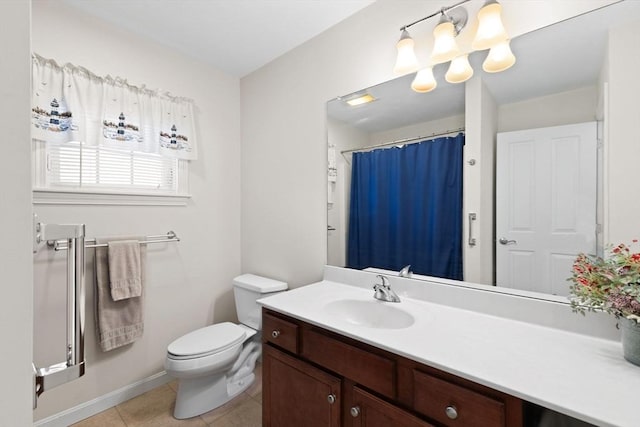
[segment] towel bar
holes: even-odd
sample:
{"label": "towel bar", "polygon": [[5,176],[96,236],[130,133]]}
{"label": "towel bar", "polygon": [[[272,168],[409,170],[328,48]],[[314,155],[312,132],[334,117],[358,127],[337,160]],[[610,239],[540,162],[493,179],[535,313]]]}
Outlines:
{"label": "towel bar", "polygon": [[[174,242],[178,242],[181,240],[174,231],[168,231],[166,234],[145,236],[145,240],[138,242],[141,244],[150,244],[157,243]],[[48,246],[56,251],[64,250],[68,249],[66,245],[66,240],[50,240],[46,242]],[[85,248],[107,247],[109,244],[99,244],[95,243],[95,238],[90,239],[85,239],[85,243],[88,242],[94,242],[89,244],[85,244]]]}

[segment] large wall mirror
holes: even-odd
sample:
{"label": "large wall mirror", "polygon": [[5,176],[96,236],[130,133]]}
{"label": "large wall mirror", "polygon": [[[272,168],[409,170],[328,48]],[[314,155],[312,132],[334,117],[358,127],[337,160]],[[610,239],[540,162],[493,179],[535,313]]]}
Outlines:
{"label": "large wall mirror", "polygon": [[[461,132],[467,141],[479,139],[474,133],[490,133],[483,140],[484,157],[480,162],[466,154],[457,159],[465,176],[483,166],[484,187],[473,187],[463,180],[461,205],[457,211],[445,214],[461,225],[459,239],[462,250],[462,277],[432,274],[426,276],[445,277],[492,286],[507,292],[528,293],[561,300],[567,295],[571,264],[576,252],[564,244],[573,239],[582,244],[578,251],[599,252],[606,241],[598,224],[604,210],[601,168],[603,154],[597,142],[606,124],[609,35],[613,27],[640,22],[640,2],[626,0],[514,38],[510,44],[518,62],[503,73],[490,74],[482,71],[483,51],[469,55],[475,74],[471,81],[459,85],[445,82],[446,63],[433,69],[439,86],[430,93],[415,93],[410,88],[413,74],[356,92],[372,94],[376,101],[353,107],[344,102],[351,96],[337,98],[328,102],[327,113],[329,161],[328,184],[328,264],[342,267],[375,268],[397,271],[414,261],[397,257],[388,265],[355,265],[349,236],[355,210],[351,206],[354,153],[399,149],[422,142],[455,137]],[[585,148],[570,137],[558,136],[562,143],[551,146],[552,157],[541,157],[534,151],[540,146],[538,130],[559,129],[580,133],[568,125],[589,123],[587,130],[593,136],[592,155],[583,157]],[[467,200],[480,200],[489,207],[485,210],[484,225],[474,223]],[[561,241],[562,249],[542,249],[543,256],[524,246],[530,240],[544,245],[555,239]],[[470,101],[481,106],[486,101],[473,100],[480,93],[488,93],[492,101],[492,112],[486,115],[476,107],[470,108]],[[544,234],[528,223],[543,216],[555,233]],[[486,273],[475,275],[469,261],[474,256]],[[484,226],[483,245],[473,245],[474,233]],[[402,204],[411,205],[420,201],[419,193],[412,193]],[[533,197],[540,187],[553,188],[549,196]],[[559,169],[540,172],[540,164],[560,165]],[[584,237],[569,236],[579,227]],[[377,243],[375,237],[366,244],[374,248]],[[470,94],[470,87],[486,91]],[[505,269],[505,257],[513,264]],[[528,169],[538,169],[537,177]],[[578,219],[576,211],[587,215]],[[584,190],[589,196],[575,195]],[[549,204],[540,203],[545,198],[550,200]],[[516,145],[507,145],[514,138]]]}

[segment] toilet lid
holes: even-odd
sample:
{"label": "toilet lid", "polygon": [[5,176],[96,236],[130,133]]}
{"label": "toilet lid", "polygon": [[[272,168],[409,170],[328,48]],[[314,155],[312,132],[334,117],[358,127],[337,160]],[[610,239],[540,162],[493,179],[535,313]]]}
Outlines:
{"label": "toilet lid", "polygon": [[228,322],[224,322],[199,329],[189,333],[173,341],[168,347],[168,353],[175,356],[182,357],[195,357],[207,354],[220,352],[240,343],[244,342],[245,334],[244,329],[235,324]]}

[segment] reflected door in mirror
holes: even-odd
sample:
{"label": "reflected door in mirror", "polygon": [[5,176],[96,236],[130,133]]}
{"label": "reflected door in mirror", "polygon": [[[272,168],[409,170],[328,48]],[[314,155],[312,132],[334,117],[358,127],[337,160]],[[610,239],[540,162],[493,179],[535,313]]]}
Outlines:
{"label": "reflected door in mirror", "polygon": [[596,239],[597,123],[591,122],[578,124],[503,133],[498,134],[497,147],[496,228],[496,275],[498,285],[520,289],[566,296],[569,290],[567,278],[571,277],[571,268],[577,253],[596,253]]}

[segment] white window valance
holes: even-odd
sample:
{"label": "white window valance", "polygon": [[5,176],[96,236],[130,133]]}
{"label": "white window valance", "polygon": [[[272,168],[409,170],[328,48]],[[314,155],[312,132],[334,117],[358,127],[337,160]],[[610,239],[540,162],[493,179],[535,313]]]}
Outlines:
{"label": "white window valance", "polygon": [[59,65],[53,60],[32,54],[32,138],[46,142],[59,143],[77,141],[83,144],[150,153],[181,159],[192,160],[197,158],[197,150],[193,100],[172,96],[167,93],[131,85],[121,78],[99,77],[86,69],[71,64]]}

